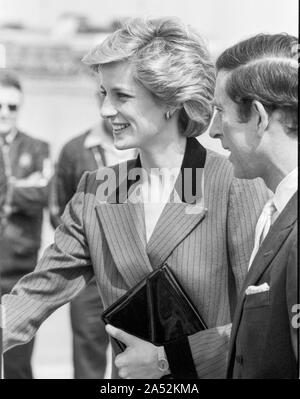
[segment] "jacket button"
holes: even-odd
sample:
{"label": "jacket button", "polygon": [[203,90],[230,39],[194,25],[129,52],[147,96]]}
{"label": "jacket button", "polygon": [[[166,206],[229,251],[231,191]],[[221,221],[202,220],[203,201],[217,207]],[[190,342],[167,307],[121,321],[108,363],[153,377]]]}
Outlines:
{"label": "jacket button", "polygon": [[239,363],[241,366],[243,363],[243,359],[242,355],[236,355],[235,359],[237,363]]}

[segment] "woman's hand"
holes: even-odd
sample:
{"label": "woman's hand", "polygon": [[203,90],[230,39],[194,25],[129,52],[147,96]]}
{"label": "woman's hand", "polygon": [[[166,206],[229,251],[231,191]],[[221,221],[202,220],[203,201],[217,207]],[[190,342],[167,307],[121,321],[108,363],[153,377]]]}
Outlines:
{"label": "woman's hand", "polygon": [[127,347],[124,352],[116,356],[115,360],[115,364],[118,369],[119,377],[127,379],[160,379],[164,374],[164,372],[160,371],[158,367],[158,348],[153,344],[136,337],[116,328],[111,325],[107,325],[106,328],[107,333],[116,339],[124,343]]}

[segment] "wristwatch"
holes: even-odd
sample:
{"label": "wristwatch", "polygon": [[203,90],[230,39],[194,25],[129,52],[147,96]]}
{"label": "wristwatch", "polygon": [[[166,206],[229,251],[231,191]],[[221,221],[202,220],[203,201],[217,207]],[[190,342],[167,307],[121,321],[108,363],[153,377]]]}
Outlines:
{"label": "wristwatch", "polygon": [[165,351],[163,346],[159,346],[158,348],[157,346],[158,360],[158,369],[165,374],[167,374],[170,372],[169,368],[169,364],[166,356]]}

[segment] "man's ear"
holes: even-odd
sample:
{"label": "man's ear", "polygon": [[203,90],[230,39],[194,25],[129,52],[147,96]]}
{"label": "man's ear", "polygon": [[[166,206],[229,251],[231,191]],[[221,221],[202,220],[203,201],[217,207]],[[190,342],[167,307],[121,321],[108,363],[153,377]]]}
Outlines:
{"label": "man's ear", "polygon": [[269,123],[269,116],[265,108],[262,103],[256,100],[255,99],[252,103],[252,111],[255,115],[256,113],[257,121],[257,131],[259,135],[263,134],[267,128]]}

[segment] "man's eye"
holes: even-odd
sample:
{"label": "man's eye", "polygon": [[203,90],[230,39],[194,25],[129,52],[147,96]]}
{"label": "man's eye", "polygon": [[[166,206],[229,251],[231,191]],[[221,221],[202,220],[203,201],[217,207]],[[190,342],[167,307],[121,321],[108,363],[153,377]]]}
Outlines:
{"label": "man's eye", "polygon": [[221,113],[223,111],[222,108],[215,106],[214,107],[215,111],[219,113]]}
{"label": "man's eye", "polygon": [[99,93],[100,97],[102,97],[106,96],[106,91],[104,90],[100,90]]}
{"label": "man's eye", "polygon": [[124,93],[118,92],[117,94],[118,98],[123,99],[127,99],[131,97],[132,96],[128,96],[130,95]]}

